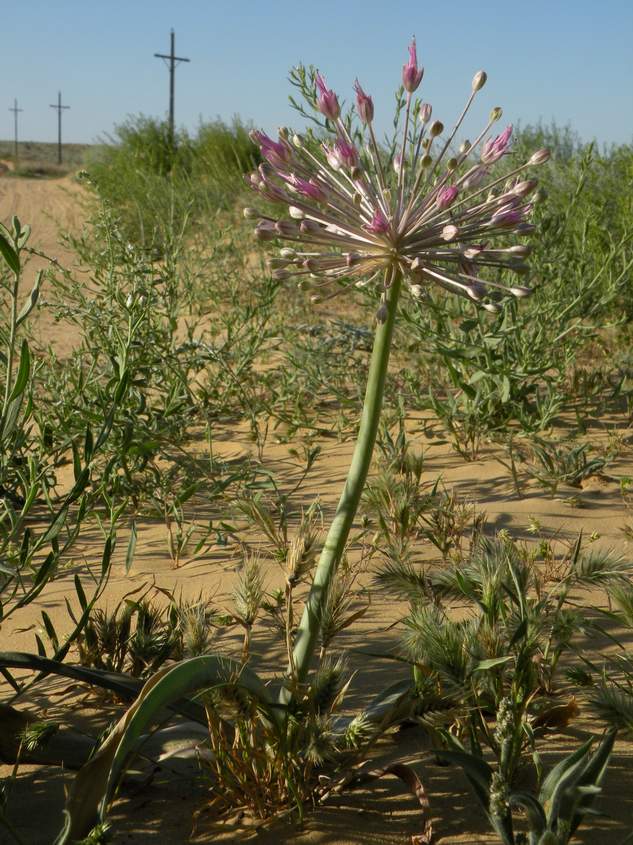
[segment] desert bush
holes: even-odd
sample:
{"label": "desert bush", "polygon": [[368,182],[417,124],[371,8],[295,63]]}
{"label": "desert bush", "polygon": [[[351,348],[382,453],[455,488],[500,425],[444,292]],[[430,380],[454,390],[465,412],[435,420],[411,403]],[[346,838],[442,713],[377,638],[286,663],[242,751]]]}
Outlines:
{"label": "desert bush", "polygon": [[86,167],[100,196],[116,210],[126,237],[140,247],[154,254],[161,254],[174,231],[190,231],[204,215],[214,217],[220,209],[233,208],[236,194],[242,189],[242,174],[256,162],[257,153],[245,127],[237,117],[230,127],[219,121],[200,125],[194,137],[179,129],[172,139],[166,122],[138,115],[115,127],[113,134],[92,151]]}

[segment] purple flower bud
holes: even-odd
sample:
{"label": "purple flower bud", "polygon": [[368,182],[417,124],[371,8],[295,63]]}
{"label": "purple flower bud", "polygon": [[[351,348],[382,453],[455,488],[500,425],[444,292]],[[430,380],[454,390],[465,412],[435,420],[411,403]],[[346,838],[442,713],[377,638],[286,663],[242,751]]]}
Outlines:
{"label": "purple flower bud", "polygon": [[273,141],[264,131],[255,130],[250,133],[251,139],[259,145],[263,156],[275,167],[282,167],[290,160],[291,154],[290,148],[284,143],[280,141],[279,143]]}
{"label": "purple flower bud", "polygon": [[278,235],[275,229],[274,224],[270,221],[260,221],[254,231],[255,235],[258,240],[274,240]]}
{"label": "purple flower bud", "polygon": [[363,91],[357,78],[354,85],[354,88],[356,95],[357,108],[360,119],[365,124],[369,124],[372,122],[374,115],[373,99]]}
{"label": "purple flower bud", "polygon": [[340,108],[337,97],[333,90],[327,88],[325,81],[318,71],[316,74],[316,82],[319,92],[318,103],[318,107],[322,114],[332,121],[336,121],[340,114]]}
{"label": "purple flower bud", "polygon": [[279,234],[285,237],[297,235],[297,228],[296,224],[290,221],[286,220],[278,220],[274,225],[274,227]]}
{"label": "purple flower bud", "polygon": [[367,232],[375,234],[383,234],[389,230],[389,222],[380,209],[375,209],[371,222],[363,227]]}
{"label": "purple flower bud", "polygon": [[358,153],[355,147],[349,144],[342,138],[337,138],[331,147],[323,143],[323,148],[329,165],[336,171],[344,167],[351,169],[356,167],[358,163]]}
{"label": "purple flower bud", "polygon": [[481,155],[481,161],[485,164],[490,164],[495,162],[503,156],[509,145],[513,128],[511,123],[504,131],[493,139],[490,139],[483,144]]}
{"label": "purple flower bud", "polygon": [[439,191],[436,198],[436,204],[439,210],[444,210],[450,207],[455,200],[458,194],[458,188],[455,186],[446,186]]}
{"label": "purple flower bud", "polygon": [[512,228],[522,222],[524,218],[524,213],[522,209],[514,208],[506,205],[495,212],[490,219],[490,225],[495,226],[500,226]]}
{"label": "purple flower bud", "polygon": [[418,68],[417,61],[416,38],[414,36],[409,47],[409,60],[407,64],[403,66],[402,77],[404,89],[409,93],[413,93],[419,86],[424,72],[423,68]]}
{"label": "purple flower bud", "polygon": [[285,177],[285,178],[289,185],[298,193],[315,200],[318,202],[324,202],[326,199],[326,195],[319,185],[312,180],[305,180],[300,178],[293,174]]}

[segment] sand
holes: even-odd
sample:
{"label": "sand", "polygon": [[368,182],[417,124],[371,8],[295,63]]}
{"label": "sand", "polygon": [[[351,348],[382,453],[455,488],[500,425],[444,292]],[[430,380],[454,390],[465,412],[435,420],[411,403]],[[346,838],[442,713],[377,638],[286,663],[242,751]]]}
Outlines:
{"label": "sand", "polygon": [[[479,460],[468,463],[451,451],[449,444],[425,437],[423,421],[414,415],[407,423],[413,447],[426,453],[424,482],[442,475],[445,486],[472,501],[478,511],[486,514],[490,530],[508,529],[514,537],[530,539],[535,529],[563,544],[572,542],[582,530],[586,544],[630,554],[630,544],[622,530],[629,516],[619,492],[619,477],[633,475],[633,457],[626,420],[595,421],[584,439],[601,449],[617,432],[621,439],[620,453],[605,474],[588,480],[581,489],[564,489],[554,498],[535,485],[527,485],[522,499],[516,495],[506,469],[499,463],[500,451],[486,445]],[[406,843],[422,831],[421,811],[416,801],[391,777],[358,792],[344,795],[308,817],[302,830],[282,825],[257,836],[262,845],[292,841],[309,845],[360,845],[364,843]],[[236,556],[221,549],[174,571],[167,550],[165,525],[152,520],[138,522],[138,545],[133,567],[126,575],[123,564],[126,537],[121,542],[103,604],[112,607],[126,592],[153,579],[162,587],[194,597],[202,590],[212,592],[217,603],[229,605],[238,562]],[[0,219],[5,223],[13,212],[33,227],[32,247],[72,267],[75,256],[59,241],[59,228],[79,232],[85,213],[83,190],[71,176],[58,180],[37,180],[0,177]],[[436,842],[445,845],[494,842],[460,772],[421,758],[425,753],[424,737],[415,731],[398,734],[380,747],[385,760],[416,759],[429,793]],[[205,802],[201,788],[158,778],[150,786],[120,800],[113,813],[115,843],[183,843],[190,840],[192,814]],[[73,774],[50,766],[24,765],[10,791],[10,813],[27,843],[49,843],[59,826],[64,791]],[[370,641],[372,650],[383,651],[396,644],[398,633],[393,624],[402,614],[404,606],[375,593],[369,612],[341,637],[339,644],[349,652],[351,667],[359,669],[349,696],[350,707],[363,700],[365,691],[393,681],[395,671],[391,663],[368,658],[364,653]],[[72,577],[76,567],[96,566],[102,550],[97,536],[79,545],[73,565],[47,588],[39,599],[0,628],[0,649],[35,651],[34,633],[41,626],[40,611],[44,606],[61,635],[70,627],[63,599],[73,594]],[[602,808],[609,816],[577,840],[587,843],[620,842],[633,816],[632,765],[633,744],[619,741],[608,776]],[[110,716],[76,686],[59,680],[42,683],[18,704],[22,707],[87,729],[98,730]],[[334,509],[351,455],[352,444],[323,439],[323,453],[301,494],[307,501],[318,492],[327,517]],[[222,457],[237,457],[252,449],[246,424],[214,435]],[[44,311],[38,317],[37,334],[63,357],[73,340]],[[583,710],[580,721],[552,741],[552,759],[575,746],[586,731],[597,730]],[[254,668],[268,674],[282,657],[272,644],[265,654],[256,655]],[[287,447],[270,442],[265,457],[281,466],[289,459]],[[28,267],[26,285],[43,261],[34,258]],[[280,583],[280,574],[271,563],[267,584]],[[239,647],[234,636],[222,643],[229,652]],[[193,841],[220,841],[202,832]],[[226,831],[221,841],[235,841],[236,832]],[[2,766],[0,775],[6,776],[11,768]]]}

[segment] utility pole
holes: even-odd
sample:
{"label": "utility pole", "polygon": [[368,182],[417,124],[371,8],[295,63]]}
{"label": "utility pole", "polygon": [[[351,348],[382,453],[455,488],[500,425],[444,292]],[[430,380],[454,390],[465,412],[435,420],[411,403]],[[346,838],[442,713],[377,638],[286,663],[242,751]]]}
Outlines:
{"label": "utility pole", "polygon": [[24,110],[18,107],[18,103],[17,99],[14,99],[14,106],[8,109],[14,113],[14,158],[17,163],[18,157],[18,113]]}
{"label": "utility pole", "polygon": [[58,104],[51,104],[50,107],[58,111],[58,164],[62,164],[62,109],[70,109],[70,106],[62,105],[62,96],[61,91],[58,94]]}
{"label": "utility pole", "polygon": [[155,53],[154,57],[164,59],[169,68],[170,76],[169,118],[169,135],[170,141],[173,147],[175,134],[174,121],[175,85],[175,69],[177,64],[181,62],[190,62],[190,58],[177,57],[175,54],[175,34],[172,28],[170,35],[171,50],[169,55]]}

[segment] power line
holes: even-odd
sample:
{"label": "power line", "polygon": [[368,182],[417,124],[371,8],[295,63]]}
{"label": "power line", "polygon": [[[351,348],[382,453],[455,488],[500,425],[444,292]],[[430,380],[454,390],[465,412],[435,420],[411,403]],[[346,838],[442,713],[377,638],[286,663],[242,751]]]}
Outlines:
{"label": "power line", "polygon": [[67,105],[62,105],[62,96],[61,91],[58,94],[58,104],[51,104],[50,107],[58,111],[58,164],[62,164],[62,111],[71,107]]}
{"label": "power line", "polygon": [[174,120],[175,92],[175,68],[178,63],[183,62],[190,62],[190,58],[179,57],[175,55],[175,34],[173,29],[171,29],[170,36],[170,55],[155,53],[153,56],[164,60],[169,68],[170,76],[169,116],[169,133],[170,141],[173,145],[175,135]]}
{"label": "power line", "polygon": [[18,107],[18,103],[17,99],[14,99],[14,106],[8,109],[14,113],[14,156],[17,163],[18,157],[18,113],[24,110]]}

